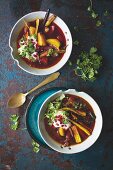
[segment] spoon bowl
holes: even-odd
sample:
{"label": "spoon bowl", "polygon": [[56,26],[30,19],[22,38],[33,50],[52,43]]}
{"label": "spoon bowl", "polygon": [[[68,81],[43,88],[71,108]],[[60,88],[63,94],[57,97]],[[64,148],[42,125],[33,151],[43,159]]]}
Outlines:
{"label": "spoon bowl", "polygon": [[12,108],[16,108],[22,105],[23,105],[26,100],[26,94],[20,93],[16,93],[9,99],[8,103],[8,107]]}
{"label": "spoon bowl", "polygon": [[59,72],[55,72],[57,73],[54,73],[49,76],[39,84],[35,87],[26,93],[25,94],[21,93],[16,93],[9,99],[8,103],[8,107],[11,108],[16,108],[24,104],[26,100],[26,96],[39,88],[55,80],[59,77],[60,73]]}

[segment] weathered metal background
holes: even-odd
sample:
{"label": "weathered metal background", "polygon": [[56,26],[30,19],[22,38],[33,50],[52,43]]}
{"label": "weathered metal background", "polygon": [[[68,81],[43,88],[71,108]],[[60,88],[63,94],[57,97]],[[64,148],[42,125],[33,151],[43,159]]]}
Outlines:
{"label": "weathered metal background", "polygon": [[[0,106],[1,110],[0,115],[1,126],[0,135],[0,152],[1,162],[0,169],[3,170],[75,170],[113,170],[113,0],[94,0],[94,7],[99,14],[102,22],[102,27],[96,28],[94,20],[90,18],[86,10],[88,6],[89,1],[87,0],[26,0],[0,0],[0,68],[1,66],[0,73],[1,75],[0,80],[1,90],[0,99],[1,97]],[[73,40],[79,40],[80,44],[79,47],[73,47],[74,49],[70,59],[75,64],[77,57],[81,50],[89,50],[90,46],[95,46],[99,49],[99,53],[103,56],[103,66],[100,72],[100,75],[97,80],[93,83],[83,81],[74,75],[73,71],[74,65],[70,68],[67,63],[60,71],[61,75],[58,80],[35,92],[31,96],[49,87],[58,87],[63,86],[67,88],[74,88],[80,91],[84,91],[90,94],[98,103],[102,111],[104,122],[102,133],[96,143],[90,148],[82,153],[71,155],[66,155],[62,154],[42,148],[38,154],[32,153],[31,139],[27,131],[20,129],[24,128],[24,117],[25,109],[31,97],[29,97],[25,105],[18,109],[7,109],[7,101],[9,96],[18,91],[26,91],[40,82],[44,79],[44,76],[33,76],[23,71],[15,64],[11,57],[8,42],[9,34],[13,25],[14,25],[16,21],[24,15],[30,12],[40,10],[46,10],[51,7],[51,11],[62,18],[68,24],[73,36]],[[21,123],[18,131],[12,131],[9,127],[9,116],[14,113],[18,113],[21,117]],[[108,10],[110,14],[108,17],[103,16],[104,10]],[[79,31],[76,33],[73,28],[75,26],[79,26]]]}

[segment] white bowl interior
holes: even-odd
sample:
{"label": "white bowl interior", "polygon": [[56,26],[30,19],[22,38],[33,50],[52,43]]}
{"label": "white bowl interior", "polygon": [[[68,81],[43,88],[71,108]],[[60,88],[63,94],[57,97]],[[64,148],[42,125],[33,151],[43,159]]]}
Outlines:
{"label": "white bowl interior", "polygon": [[102,126],[102,115],[99,107],[92,97],[87,94],[83,92],[78,92],[73,89],[66,90],[68,91],[63,92],[65,94],[72,94],[81,97],[87,101],[92,107],[96,116],[96,119],[94,129],[91,136],[90,136],[83,142],[82,143],[71,146],[71,149],[68,147],[61,148],[61,145],[52,139],[48,134],[45,128],[44,121],[44,115],[47,108],[49,102],[53,100],[62,94],[62,92],[62,91],[59,91],[55,93],[46,99],[46,101],[45,101],[40,109],[38,119],[38,123],[39,131],[43,139],[49,147],[50,147],[55,150],[59,152],[68,154],[77,153],[85,150],[95,143],[95,142],[99,136],[101,132]]}
{"label": "white bowl interior", "polygon": [[[42,11],[37,11],[39,12],[33,12],[28,14],[24,16],[19,20],[17,22],[14,26],[11,32],[9,39],[9,45],[11,49],[11,54],[13,59],[17,61],[18,66],[24,70],[25,71],[32,74],[37,75],[45,75],[50,74],[57,71],[58,70],[66,63],[70,56],[72,49],[72,37],[68,27],[67,26],[62,19],[57,16],[54,22],[60,27],[64,34],[66,39],[66,44],[67,46],[66,51],[64,55],[60,61],[55,65],[49,68],[45,69],[39,69],[31,67],[27,64],[20,58],[18,57],[17,44],[17,38],[19,33],[24,26],[25,25],[24,20],[28,22],[29,21],[35,20],[37,17],[41,19],[42,18],[44,18],[46,12]],[[52,15],[52,14],[53,13],[49,14]]]}

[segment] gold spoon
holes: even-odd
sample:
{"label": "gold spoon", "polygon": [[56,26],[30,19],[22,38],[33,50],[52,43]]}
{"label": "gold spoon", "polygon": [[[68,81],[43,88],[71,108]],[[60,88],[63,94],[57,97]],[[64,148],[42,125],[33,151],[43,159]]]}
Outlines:
{"label": "gold spoon", "polygon": [[8,107],[11,108],[16,108],[24,104],[26,100],[26,96],[34,91],[39,88],[55,80],[59,77],[60,73],[59,72],[55,72],[57,73],[54,73],[48,77],[38,85],[26,93],[25,94],[21,93],[16,93],[9,99],[8,103]]}

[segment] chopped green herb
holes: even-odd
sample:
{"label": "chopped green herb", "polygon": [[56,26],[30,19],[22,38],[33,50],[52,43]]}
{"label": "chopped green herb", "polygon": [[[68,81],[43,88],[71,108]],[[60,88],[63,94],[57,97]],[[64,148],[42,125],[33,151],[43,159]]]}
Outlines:
{"label": "chopped green herb", "polygon": [[95,19],[98,17],[98,14],[93,11],[91,13],[92,18]]}
{"label": "chopped green herb", "polygon": [[87,9],[87,12],[88,10],[90,14],[93,19],[95,19],[99,16],[98,15],[93,9],[93,5],[92,0],[90,0],[90,4]]}
{"label": "chopped green herb", "polygon": [[12,115],[11,114],[10,121],[11,121],[11,125],[10,126],[12,130],[17,130],[19,125],[19,116],[16,114]]}
{"label": "chopped green herb", "polygon": [[[48,107],[47,112],[45,115],[45,117],[47,117],[49,122],[47,123],[50,125],[52,125],[53,121],[54,121],[59,109],[60,109],[60,108],[62,101],[65,97],[65,95],[63,94],[57,98],[56,99],[55,101],[49,103],[47,109]],[[69,114],[65,111],[62,111],[61,115],[62,114],[65,119],[67,114]]]}
{"label": "chopped green herb", "polygon": [[39,150],[40,145],[36,142],[33,140],[32,141],[33,151],[36,153],[38,153],[40,149]]}
{"label": "chopped green herb", "polygon": [[98,55],[97,52],[97,48],[93,47],[91,48],[89,53],[85,52],[82,52],[77,61],[77,66],[74,71],[75,71],[75,74],[79,76],[84,80],[87,81],[85,80],[94,81],[96,78],[97,73],[98,75],[98,71],[102,63],[102,56]]}
{"label": "chopped green herb", "polygon": [[35,35],[29,36],[28,40],[26,41],[24,37],[21,37],[23,38],[19,41],[20,47],[19,49],[18,47],[18,52],[20,57],[24,57],[27,58],[33,62],[37,59],[35,58],[34,58],[32,54],[35,52],[35,47],[32,40],[36,41],[36,36]]}
{"label": "chopped green herb", "polygon": [[108,16],[109,14],[110,13],[106,10],[104,13],[104,16]]}
{"label": "chopped green herb", "polygon": [[96,23],[97,28],[98,27],[102,25],[100,24],[102,24],[100,20],[99,19]]}
{"label": "chopped green herb", "polygon": [[72,62],[69,60],[68,62],[69,66],[72,66]]}
{"label": "chopped green herb", "polygon": [[76,26],[74,26],[74,30],[77,31],[78,31],[78,27]]}
{"label": "chopped green herb", "polygon": [[77,46],[79,45],[79,41],[77,40],[76,40],[72,43]]}
{"label": "chopped green herb", "polygon": [[97,48],[95,47],[91,47],[90,50],[89,54],[90,52],[90,56],[91,55],[97,52]]}
{"label": "chopped green herb", "polygon": [[87,9],[89,11],[93,10],[92,9],[90,5]]}
{"label": "chopped green herb", "polygon": [[54,51],[51,47],[48,51],[48,52],[47,56],[51,56],[54,52]]}

